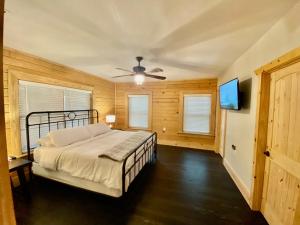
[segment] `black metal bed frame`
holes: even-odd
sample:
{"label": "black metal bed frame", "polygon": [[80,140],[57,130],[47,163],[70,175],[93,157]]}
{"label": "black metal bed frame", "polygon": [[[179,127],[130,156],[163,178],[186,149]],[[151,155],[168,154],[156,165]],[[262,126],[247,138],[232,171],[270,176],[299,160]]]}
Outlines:
{"label": "black metal bed frame", "polygon": [[[38,131],[38,138],[41,138],[41,126],[48,126],[48,133],[52,130],[53,124],[56,129],[55,130],[66,128],[68,124],[71,124],[71,127],[80,126],[80,121],[83,126],[87,124],[91,124],[99,121],[99,114],[97,110],[93,109],[89,110],[79,110],[57,111],[47,111],[33,112],[29,113],[26,117],[26,130],[27,150],[27,154],[28,160],[34,161],[31,155],[31,151],[37,146],[33,146],[30,142],[30,132],[32,127],[37,127]],[[126,191],[126,177],[128,177],[128,187],[146,163],[150,162],[151,164],[157,157],[157,134],[158,133],[154,132],[142,143],[133,150],[125,159],[122,164],[122,197]],[[131,165],[127,167],[128,159],[130,158],[134,159]],[[39,122],[32,122],[31,119],[34,118],[39,118]]]}
{"label": "black metal bed frame", "polygon": [[[82,122],[82,125],[93,123],[95,119],[99,123],[99,114],[97,110],[93,109],[91,110],[79,110],[57,111],[45,111],[33,112],[29,113],[26,117],[26,130],[27,152],[28,160],[33,160],[30,153],[36,146],[32,146],[30,142],[30,128],[38,127],[38,138],[41,138],[41,130],[42,126],[48,127],[48,132],[51,132],[52,125],[56,125],[56,130],[68,127],[66,126],[71,123],[72,128],[77,121],[77,126],[80,126],[80,122]],[[30,120],[38,118],[39,122],[32,121]],[[61,124],[63,125],[61,128]]]}

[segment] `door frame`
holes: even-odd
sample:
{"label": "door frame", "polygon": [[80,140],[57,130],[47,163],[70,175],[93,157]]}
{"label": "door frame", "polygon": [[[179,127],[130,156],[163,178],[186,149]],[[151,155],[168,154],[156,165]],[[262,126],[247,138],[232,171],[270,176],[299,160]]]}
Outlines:
{"label": "door frame", "polygon": [[[4,105],[3,80],[3,57],[1,57],[0,62],[0,121],[0,224],[7,225],[15,225],[16,223],[13,204],[9,173],[7,155],[6,132],[5,127]],[[4,17],[4,1],[0,1],[0,9],[1,13],[0,18],[0,51],[3,55],[3,39]]]}
{"label": "door frame", "polygon": [[258,77],[258,92],[257,99],[256,120],[255,131],[254,148],[254,152],[252,178],[252,183],[250,197],[250,204],[252,210],[260,210],[261,208],[263,189],[264,180],[265,162],[266,157],[263,152],[266,151],[267,145],[268,120],[269,112],[270,91],[271,77],[271,73],[272,73],[281,69],[287,67],[300,61],[300,47],[299,47],[283,55],[269,63],[255,70],[255,72]]}
{"label": "door frame", "polygon": [[223,109],[220,109],[220,113],[219,128],[219,144],[218,149],[219,153],[223,159],[225,156],[225,152],[226,136],[227,118],[227,110]]}

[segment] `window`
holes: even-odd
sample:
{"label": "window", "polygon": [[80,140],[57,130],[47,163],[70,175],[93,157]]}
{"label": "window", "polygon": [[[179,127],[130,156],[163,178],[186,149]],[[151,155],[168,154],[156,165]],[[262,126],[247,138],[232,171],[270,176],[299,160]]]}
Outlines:
{"label": "window", "polygon": [[70,89],[65,89],[64,92],[64,110],[73,110],[90,109],[91,103],[90,104],[91,96],[91,92],[78,90]]}
{"label": "window", "polygon": [[212,120],[211,122],[212,96],[211,94],[183,94],[182,99],[183,106],[182,113],[182,132],[184,133],[203,134],[210,134],[212,133],[211,126]]}
{"label": "window", "polygon": [[[20,120],[21,138],[21,142],[22,152],[25,152],[27,148],[25,119],[27,114],[31,112],[38,111],[56,111],[71,110],[90,109],[91,105],[91,92],[82,90],[50,85],[38,83],[29,82],[25,81],[19,81],[19,104]],[[31,143],[37,143],[38,135],[34,135],[35,131],[38,134],[38,129],[34,128],[37,130],[32,131]],[[40,133],[41,132],[42,136],[48,133],[48,127],[41,127]],[[38,122],[42,118],[36,118]]]}
{"label": "window", "polygon": [[134,128],[149,129],[150,127],[149,121],[150,115],[149,111],[150,109],[149,105],[151,100],[150,99],[149,95],[128,95],[128,127],[130,128]]}

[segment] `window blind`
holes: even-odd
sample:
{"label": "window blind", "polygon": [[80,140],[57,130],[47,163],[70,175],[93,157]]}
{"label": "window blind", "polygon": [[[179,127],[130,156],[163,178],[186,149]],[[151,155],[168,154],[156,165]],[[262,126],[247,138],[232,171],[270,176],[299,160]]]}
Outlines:
{"label": "window blind", "polygon": [[[90,109],[90,104],[91,92],[74,89],[58,86],[44,84],[24,81],[19,81],[19,103],[20,119],[21,139],[21,143],[22,151],[25,152],[27,148],[26,133],[26,128],[25,123],[26,115],[31,112],[40,111],[58,111],[69,110]],[[38,129],[38,127],[31,127],[30,134],[30,143],[36,143],[39,138],[39,132],[41,133],[41,136],[45,136],[49,131],[48,125],[42,125],[40,131]],[[42,121],[47,121],[47,114],[31,118],[38,123]],[[51,125],[52,130],[56,130],[56,124]],[[70,123],[66,125],[69,127]]]}
{"label": "window blind", "polygon": [[194,95],[184,95],[183,124],[183,132],[192,133],[209,133],[210,131],[210,126],[211,104],[211,95],[204,95],[196,94]]}
{"label": "window blind", "polygon": [[26,150],[26,142],[22,141],[25,140],[26,140],[25,120],[25,119],[27,112],[27,104],[26,91],[26,87],[21,85],[19,87],[19,106],[20,122],[20,126],[21,144],[22,152],[25,148]]}
{"label": "window blind", "polygon": [[148,123],[149,105],[149,96],[147,95],[128,95],[128,119],[129,127],[134,128],[147,128],[149,127]]}
{"label": "window blind", "polygon": [[65,90],[64,93],[64,109],[67,110],[85,110],[90,109],[90,105],[91,92],[82,91],[72,90]]}
{"label": "window blind", "polygon": [[[91,103],[90,105],[91,96],[91,92],[84,91],[71,89],[66,89],[68,90],[64,90],[64,110],[85,110],[90,109]],[[70,121],[69,121],[66,123],[66,127],[71,127],[75,125]],[[84,121],[82,120],[81,120],[78,125],[81,126],[83,126],[84,125]],[[80,111],[75,114],[80,115]],[[89,121],[85,121],[87,124],[88,122]],[[84,113],[85,112],[81,113],[84,114]]]}

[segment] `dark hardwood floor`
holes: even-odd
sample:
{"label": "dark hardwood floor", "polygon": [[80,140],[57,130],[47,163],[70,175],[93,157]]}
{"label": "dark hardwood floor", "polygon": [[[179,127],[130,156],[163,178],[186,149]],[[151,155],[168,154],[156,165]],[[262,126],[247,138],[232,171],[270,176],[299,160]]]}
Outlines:
{"label": "dark hardwood floor", "polygon": [[32,196],[31,201],[27,200],[17,191],[14,198],[18,225],[107,225],[111,224],[162,225],[196,224],[201,225],[267,225],[261,214],[252,212],[223,166],[219,156],[211,152],[193,150],[167,146],[159,146],[158,160],[155,164],[146,167],[134,182],[125,198],[121,199],[115,199],[87,191],[82,190],[58,183],[41,178],[35,177],[30,187]]}

